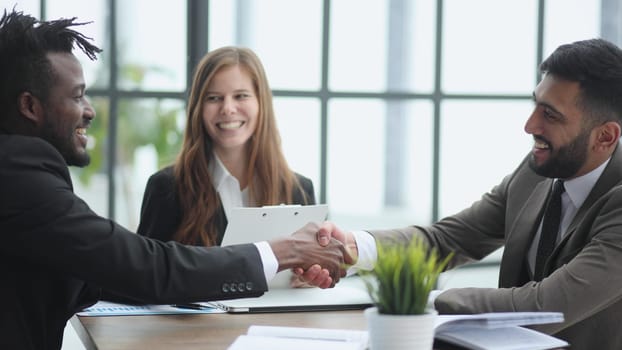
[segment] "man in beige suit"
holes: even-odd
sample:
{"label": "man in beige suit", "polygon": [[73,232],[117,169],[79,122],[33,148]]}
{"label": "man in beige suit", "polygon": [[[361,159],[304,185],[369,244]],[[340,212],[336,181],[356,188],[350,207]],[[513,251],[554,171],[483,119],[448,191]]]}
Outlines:
{"label": "man in beige suit", "polygon": [[[568,341],[574,349],[622,349],[622,185],[622,152],[618,146],[622,119],[622,50],[604,40],[594,39],[561,46],[539,66],[544,76],[533,93],[535,106],[525,125],[525,131],[534,137],[534,147],[516,170],[469,208],[427,227],[413,226],[400,229],[360,232],[345,232],[326,222],[320,233],[320,240],[331,235],[339,239],[358,252],[359,258],[355,267],[369,269],[373,264],[376,254],[376,242],[407,242],[414,236],[422,237],[443,256],[455,252],[450,268],[472,261],[481,259],[501,246],[505,246],[500,268],[499,288],[462,288],[446,290],[435,299],[435,307],[441,313],[470,313],[512,311],[562,311],[566,322],[542,326],[537,329]],[[559,231],[556,227],[550,254],[537,259],[545,207],[554,182],[563,179]],[[542,271],[533,275],[539,259]]]}

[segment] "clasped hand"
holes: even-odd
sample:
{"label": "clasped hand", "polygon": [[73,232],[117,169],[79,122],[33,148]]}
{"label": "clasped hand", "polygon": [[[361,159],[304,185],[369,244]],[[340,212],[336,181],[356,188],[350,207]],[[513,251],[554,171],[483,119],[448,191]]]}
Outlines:
{"label": "clasped hand", "polygon": [[353,237],[338,229],[335,225],[330,222],[326,222],[321,225],[310,223],[305,226],[292,235],[304,242],[306,253],[304,258],[305,264],[296,266],[292,269],[294,273],[294,277],[292,283],[292,287],[315,286],[322,288],[334,287],[341,277],[345,277],[348,266],[354,264],[356,260],[356,246]]}

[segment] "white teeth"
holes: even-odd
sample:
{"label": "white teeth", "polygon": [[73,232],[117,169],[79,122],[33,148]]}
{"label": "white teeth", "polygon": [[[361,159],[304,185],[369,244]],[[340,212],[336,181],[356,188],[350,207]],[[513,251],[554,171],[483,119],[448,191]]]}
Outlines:
{"label": "white teeth", "polygon": [[542,149],[547,149],[549,148],[548,144],[543,142],[535,141],[535,145],[534,143],[535,148]]}
{"label": "white teeth", "polygon": [[82,135],[86,135],[86,128],[77,128],[76,131],[77,134]]}
{"label": "white teeth", "polygon": [[230,122],[223,122],[217,123],[217,126],[222,129],[228,129],[226,130],[236,129],[240,128],[243,124],[243,122],[241,121],[234,121]]}

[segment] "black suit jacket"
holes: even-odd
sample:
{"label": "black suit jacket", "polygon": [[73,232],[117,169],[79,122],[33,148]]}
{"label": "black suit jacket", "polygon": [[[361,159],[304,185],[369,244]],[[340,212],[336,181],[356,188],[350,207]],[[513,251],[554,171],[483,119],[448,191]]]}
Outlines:
{"label": "black suit jacket", "polygon": [[[173,240],[173,236],[181,222],[182,212],[175,187],[173,168],[169,166],[153,174],[149,179],[144,194],[141,211],[141,219],[137,232],[142,235],[164,241],[168,241]],[[313,184],[311,180],[297,173],[296,175],[307,198],[306,204],[315,204],[315,200]],[[217,242],[218,246],[222,240],[227,225],[227,221],[222,204],[217,214],[218,235]],[[303,193],[297,188],[293,188],[293,204],[305,204]],[[193,243],[196,245],[203,245],[205,244],[200,240]]]}
{"label": "black suit jacket", "polygon": [[[189,301],[258,296],[268,289],[258,251],[253,244],[224,247],[201,247],[185,246],[172,242],[166,243],[134,234],[110,220],[98,216],[73,192],[71,179],[65,161],[55,148],[42,139],[15,135],[0,135],[0,257],[0,299],[3,303],[0,315],[0,349],[60,349],[66,321],[76,312],[96,302],[102,288],[146,303],[180,303]],[[236,284],[235,292],[223,286]]]}

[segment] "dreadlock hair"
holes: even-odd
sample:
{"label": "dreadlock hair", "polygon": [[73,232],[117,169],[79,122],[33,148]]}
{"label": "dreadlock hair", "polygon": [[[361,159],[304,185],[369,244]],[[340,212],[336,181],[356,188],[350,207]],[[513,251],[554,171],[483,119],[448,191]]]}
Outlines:
{"label": "dreadlock hair", "polygon": [[0,22],[0,78],[0,126],[6,124],[11,116],[16,116],[18,112],[17,97],[26,90],[46,103],[54,77],[50,62],[45,55],[50,52],[64,52],[71,53],[75,44],[92,60],[96,60],[96,54],[103,51],[89,42],[89,38],[69,27],[84,25],[88,23],[75,23],[76,18],[47,21],[40,21],[29,15],[13,10],[9,13],[5,10]]}

